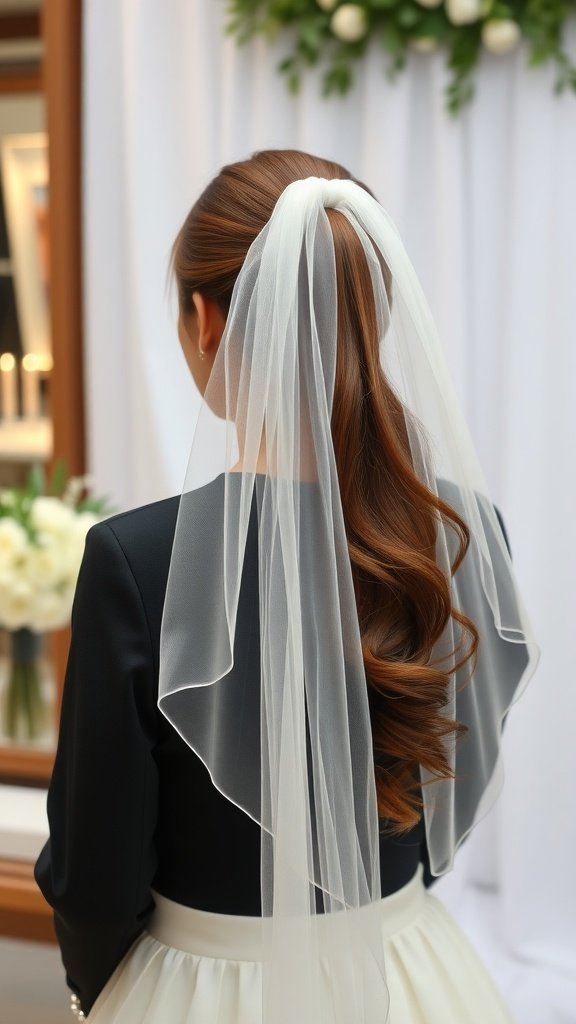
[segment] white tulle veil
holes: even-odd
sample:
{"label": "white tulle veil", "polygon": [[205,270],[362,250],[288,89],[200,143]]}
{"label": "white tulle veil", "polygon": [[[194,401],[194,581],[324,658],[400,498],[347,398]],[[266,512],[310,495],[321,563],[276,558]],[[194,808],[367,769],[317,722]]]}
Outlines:
{"label": "white tulle veil", "polygon": [[[381,366],[402,403],[414,467],[419,478],[463,517],[470,530],[470,548],[454,577],[451,573],[458,543],[453,529],[438,519],[436,558],[450,583],[454,606],[475,621],[481,635],[476,668],[453,672],[445,714],[469,727],[464,740],[445,739],[455,778],[438,782],[422,773],[426,836],[432,872],[446,872],[461,841],[496,798],[501,778],[499,753],[502,719],[536,666],[537,648],[517,587],[506,543],[453,389],[427,303],[395,227],[380,204],[353,181],[309,178],[288,185],[249,251],[235,286],[229,314],[200,410],[178,514],[161,630],[159,707],[208,768],[218,789],[262,826],[263,1021],[272,1024],[385,1024],[388,1004],[385,953],[379,924],[382,911],[378,821],[371,731],[361,639],[330,427],[336,365],[337,307],[334,243],[326,207],[342,211],[359,236],[371,274],[379,326]],[[243,574],[248,561],[258,566],[258,629],[239,628],[247,621]],[[440,658],[457,648],[461,637],[452,619],[434,655]],[[251,646],[256,644],[261,672],[256,679],[244,671]],[[381,263],[385,263],[392,277],[386,288]]]}

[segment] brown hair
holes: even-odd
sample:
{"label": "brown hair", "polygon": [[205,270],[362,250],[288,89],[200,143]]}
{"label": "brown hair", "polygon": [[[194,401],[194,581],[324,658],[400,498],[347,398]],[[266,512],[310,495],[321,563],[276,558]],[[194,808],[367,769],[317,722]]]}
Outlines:
{"label": "brown hair", "polygon": [[[411,460],[402,406],[381,370],[376,313],[370,274],[359,237],[343,214],[329,208],[328,215],[334,239],[338,296],[338,344],[331,426],[358,611],[371,714],[379,815],[393,831],[401,832],[415,825],[421,816],[420,765],[438,779],[452,777],[443,739],[465,728],[444,715],[450,674],[476,653],[479,635],[473,623],[452,607],[449,584],[435,560],[435,541],[439,517],[452,526],[460,543],[452,571],[461,563],[469,543],[469,530],[458,514],[418,479]],[[183,315],[191,313],[194,290],[216,301],[226,316],[234,285],[250,246],[269,219],[280,194],[293,181],[311,176],[348,179],[352,177],[341,165],[297,151],[261,151],[248,160],[225,166],[193,206],[173,246],[173,265]],[[466,652],[456,663],[461,641],[449,665],[431,664],[432,650],[451,617],[471,639]]]}

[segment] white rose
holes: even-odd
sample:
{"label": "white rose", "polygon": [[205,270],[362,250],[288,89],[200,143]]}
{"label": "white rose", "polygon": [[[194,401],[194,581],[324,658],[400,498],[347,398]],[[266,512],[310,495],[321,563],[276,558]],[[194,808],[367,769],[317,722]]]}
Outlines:
{"label": "white rose", "polygon": [[32,525],[36,530],[51,533],[62,533],[68,529],[75,513],[57,498],[48,496],[42,496],[35,499],[32,503],[30,513],[30,520]]}
{"label": "white rose", "polygon": [[13,630],[30,625],[30,618],[34,604],[34,593],[32,588],[26,580],[15,578],[9,588],[4,588],[0,594],[0,621],[6,629]]}
{"label": "white rose", "polygon": [[100,521],[100,517],[91,511],[84,511],[74,515],[73,520],[73,528],[76,535],[84,538],[91,527]]}
{"label": "white rose", "polygon": [[21,554],[25,551],[28,541],[26,532],[22,526],[10,517],[2,517],[0,520],[0,566],[7,566],[12,565]]}
{"label": "white rose", "polygon": [[78,575],[84,552],[85,544],[85,540],[83,536],[79,536],[74,538],[70,538],[67,544],[61,548],[61,576],[62,580],[71,585],[75,585]]}
{"label": "white rose", "polygon": [[514,49],[520,40],[521,34],[519,25],[514,21],[510,19],[491,19],[484,24],[482,28],[482,40],[486,48],[493,53],[499,55],[507,53]]}
{"label": "white rose", "polygon": [[338,2],[338,0],[317,0],[318,6],[323,10],[328,12],[333,10]]}
{"label": "white rose", "polygon": [[93,485],[93,481],[92,477],[88,475],[73,477],[68,480],[63,493],[61,499],[67,506],[76,506],[84,490],[89,490]]}
{"label": "white rose", "polygon": [[368,30],[368,17],[365,9],[354,3],[345,3],[336,10],[330,22],[330,27],[333,34],[342,41],[351,43],[356,42],[363,38],[366,34]]}
{"label": "white rose", "polygon": [[86,546],[86,534],[90,528],[100,521],[100,517],[91,512],[80,512],[74,516],[72,528],[67,536],[66,550],[64,554],[67,565],[66,576],[68,580],[76,581]]}
{"label": "white rose", "polygon": [[28,580],[33,587],[39,589],[46,589],[54,586],[63,578],[63,563],[60,546],[55,544],[39,546],[31,546],[26,557],[24,571]]}
{"label": "white rose", "polygon": [[426,36],[420,36],[422,37],[413,38],[410,42],[411,47],[418,52],[425,54],[433,52],[438,48],[438,41],[432,37]]}
{"label": "white rose", "polygon": [[87,533],[92,526],[101,521],[99,516],[92,512],[86,511],[74,515],[68,531],[61,546],[62,578],[71,583],[76,582],[84,553]]}
{"label": "white rose", "polygon": [[37,593],[31,613],[30,620],[31,628],[38,632],[62,628],[68,624],[70,620],[74,590],[68,586],[62,593],[52,590]]}
{"label": "white rose", "polygon": [[16,498],[12,490],[8,488],[0,490],[0,504],[4,505],[7,509],[9,507],[11,508],[15,506],[16,502]]}
{"label": "white rose", "polygon": [[455,25],[464,25],[478,20],[482,13],[482,4],[481,0],[446,0],[446,10],[447,16],[451,23]]}

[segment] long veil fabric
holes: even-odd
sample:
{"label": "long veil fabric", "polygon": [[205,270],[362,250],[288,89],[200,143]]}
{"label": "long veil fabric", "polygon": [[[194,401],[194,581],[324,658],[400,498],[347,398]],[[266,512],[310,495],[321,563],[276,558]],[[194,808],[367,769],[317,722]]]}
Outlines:
{"label": "long veil fabric", "polygon": [[[218,789],[262,826],[263,1019],[268,1023],[383,1024],[388,1014],[384,948],[379,925],[382,912],[378,821],[366,674],[330,427],[336,363],[337,305],[334,247],[326,207],[339,209],[357,230],[371,275],[379,327],[381,367],[401,401],[413,464],[420,479],[461,514],[471,530],[470,548],[453,577],[457,537],[439,518],[435,556],[452,587],[453,605],[479,625],[480,645],[476,668],[453,672],[445,713],[468,726],[464,741],[446,741],[455,779],[439,782],[422,774],[427,842],[433,872],[449,869],[456,847],[494,800],[499,784],[499,740],[503,717],[536,665],[537,649],[514,579],[506,544],[453,391],[428,307],[396,229],[381,206],[355,182],[309,178],[286,188],[269,222],[250,248],[234,291],[230,311],[199,414],[177,520],[161,630],[159,707],[208,768]],[[258,630],[236,629],[244,610],[243,573],[250,559],[258,566]],[[455,620],[451,620],[432,658],[444,663],[463,640]],[[257,644],[261,672],[256,679],[245,673],[248,646]]]}

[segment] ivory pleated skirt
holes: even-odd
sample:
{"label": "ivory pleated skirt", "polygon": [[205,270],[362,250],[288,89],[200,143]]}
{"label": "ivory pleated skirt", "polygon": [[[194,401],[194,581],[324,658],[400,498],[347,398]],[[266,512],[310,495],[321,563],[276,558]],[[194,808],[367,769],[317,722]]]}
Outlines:
{"label": "ivory pleated skirt", "polygon": [[[146,930],[136,941],[105,986],[87,1018],[89,1024],[263,1024],[261,1008],[261,980],[262,974],[259,918],[207,913],[191,909],[154,894],[156,907]],[[390,994],[389,1024],[514,1024],[483,964],[465,936],[443,905],[423,887],[421,869],[404,888],[381,900],[388,990]]]}

